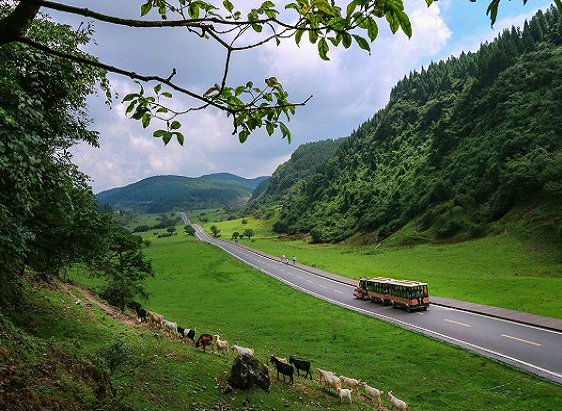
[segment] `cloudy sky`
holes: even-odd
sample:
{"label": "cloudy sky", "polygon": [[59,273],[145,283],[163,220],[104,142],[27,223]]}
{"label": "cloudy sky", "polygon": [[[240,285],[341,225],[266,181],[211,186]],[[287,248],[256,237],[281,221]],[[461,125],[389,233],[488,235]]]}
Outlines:
{"label": "cloudy sky", "polygon": [[[100,132],[100,149],[81,144],[74,151],[74,161],[90,179],[95,192],[126,185],[150,176],[171,174],[192,177],[221,172],[227,172],[247,178],[269,175],[303,143],[346,136],[386,105],[391,88],[405,75],[428,64],[465,51],[476,51],[482,42],[490,41],[506,27],[520,26],[540,9],[547,9],[553,2],[544,0],[530,0],[525,7],[522,0],[502,1],[496,24],[492,29],[485,11],[490,0],[440,0],[428,8],[423,0],[404,0],[405,7],[413,25],[413,36],[409,40],[401,31],[392,36],[384,20],[379,21],[379,36],[372,45],[370,54],[353,45],[350,49],[330,49],[330,62],[319,59],[315,46],[306,43],[304,37],[299,48],[291,38],[278,46],[269,43],[253,51],[234,54],[229,73],[230,85],[244,84],[248,79],[261,86],[266,78],[275,76],[289,93],[291,102],[300,102],[313,95],[305,107],[300,107],[288,125],[293,135],[290,144],[277,133],[270,137],[263,131],[254,132],[243,145],[234,134],[231,120],[222,113],[211,110],[191,114],[181,118],[186,139],[182,147],[173,140],[167,146],[152,136],[155,126],[143,129],[139,122],[128,119],[120,101],[127,93],[138,91],[138,86],[127,78],[110,74],[111,84],[121,97],[108,109],[103,96],[89,98],[89,113],[93,121],[92,128]],[[86,49],[105,63],[142,74],[168,77],[174,67],[177,71],[174,81],[201,93],[222,79],[225,53],[211,42],[189,35],[183,29],[131,29],[95,22],[95,44]],[[87,4],[87,8],[104,13],[133,18],[139,17],[141,0],[97,0]],[[83,19],[54,12],[48,12],[54,19],[75,26]],[[238,8],[247,9],[263,1],[234,2]],[[188,102],[181,98],[173,98],[174,107],[180,108]],[[62,0],[61,2],[86,7],[83,0]],[[280,11],[285,2],[276,2]]]}

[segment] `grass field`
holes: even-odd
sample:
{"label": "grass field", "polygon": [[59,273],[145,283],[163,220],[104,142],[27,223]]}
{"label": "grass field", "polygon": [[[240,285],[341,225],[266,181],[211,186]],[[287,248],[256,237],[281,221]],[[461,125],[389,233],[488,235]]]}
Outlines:
{"label": "grass field", "polygon": [[[293,356],[309,359],[313,365],[355,378],[359,378],[380,389],[389,390],[409,402],[411,410],[553,410],[562,409],[562,387],[543,381],[482,357],[304,295],[250,268],[211,245],[194,241],[179,235],[155,241],[145,251],[152,261],[158,275],[147,283],[152,296],[146,306],[185,327],[197,327],[197,332],[218,333],[229,342],[254,347],[257,358],[265,362],[272,353],[283,357]],[[161,393],[171,391],[182,398],[183,403],[211,404],[220,399],[239,406],[249,396],[255,409],[336,409],[357,410],[373,407],[355,400],[352,406],[339,404],[339,399],[317,383],[298,379],[294,387],[276,381],[273,373],[273,386],[270,395],[255,390],[222,396],[218,388],[227,378],[231,361],[195,351],[192,347],[185,347],[186,353],[177,359],[193,365],[182,368],[182,377],[171,377],[175,371],[154,364],[154,377],[158,379]],[[169,354],[176,363],[175,355],[171,350]],[[181,387],[185,384],[190,384],[187,390]]]}
{"label": "grass field", "polygon": [[[562,255],[558,249],[541,243],[523,241],[511,234],[506,234],[453,244],[439,245],[425,244],[407,247],[387,246],[384,242],[381,246],[314,245],[305,240],[281,240],[273,238],[269,227],[264,223],[259,224],[249,220],[247,228],[253,228],[257,235],[250,241],[242,238],[241,243],[276,256],[286,255],[290,257],[295,254],[298,262],[351,278],[357,279],[362,276],[385,276],[402,279],[409,279],[428,282],[431,295],[490,305],[558,318],[562,318],[562,306],[558,302],[558,295],[553,290],[562,289]],[[223,233],[229,232],[240,223],[240,219],[216,224]],[[208,224],[203,227],[210,233]]]}

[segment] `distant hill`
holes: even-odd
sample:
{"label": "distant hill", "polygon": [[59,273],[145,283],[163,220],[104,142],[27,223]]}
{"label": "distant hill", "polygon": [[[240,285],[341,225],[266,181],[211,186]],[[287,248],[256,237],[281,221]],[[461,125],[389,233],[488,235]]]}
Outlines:
{"label": "distant hill", "polygon": [[238,206],[245,205],[258,185],[268,179],[268,177],[258,177],[254,179],[247,179],[226,173],[218,173],[195,178],[176,176],[158,176],[150,177],[124,187],[110,189],[96,195],[100,203],[108,205],[115,209],[132,209],[146,213],[161,213],[167,211]]}

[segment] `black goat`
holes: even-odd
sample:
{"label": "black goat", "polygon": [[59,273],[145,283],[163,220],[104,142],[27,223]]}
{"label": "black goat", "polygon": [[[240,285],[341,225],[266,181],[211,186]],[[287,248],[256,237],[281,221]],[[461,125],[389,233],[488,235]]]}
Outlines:
{"label": "black goat", "polygon": [[312,375],[310,369],[311,365],[309,361],[302,360],[298,360],[291,356],[289,360],[289,363],[293,364],[295,367],[297,371],[298,376],[300,376],[300,374],[299,370],[301,370],[305,371],[305,379],[309,374],[312,381]]}
{"label": "black goat", "polygon": [[181,327],[178,326],[177,330],[180,335],[192,340],[195,344],[194,336],[195,338],[195,329],[185,329]]}
{"label": "black goat", "polygon": [[285,375],[289,376],[290,380],[290,384],[293,384],[293,376],[294,370],[293,366],[290,365],[283,362],[278,359],[273,355],[272,354],[270,361],[270,362],[275,364],[277,371],[277,378],[279,378],[279,375],[280,371],[283,375],[283,377],[285,382]]}
{"label": "black goat", "polygon": [[141,323],[145,322],[146,324],[147,320],[147,311],[144,309],[139,305],[138,304],[135,308],[137,314],[137,318],[139,319]]}

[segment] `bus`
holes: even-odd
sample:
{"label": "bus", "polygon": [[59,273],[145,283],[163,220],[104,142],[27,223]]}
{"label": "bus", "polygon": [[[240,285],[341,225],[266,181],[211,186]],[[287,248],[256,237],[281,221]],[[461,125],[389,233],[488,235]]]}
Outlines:
{"label": "bus", "polygon": [[368,299],[374,302],[380,303],[384,305],[390,303],[390,295],[389,284],[395,280],[385,277],[365,277],[360,279],[357,287],[354,292],[354,297],[362,299]]}
{"label": "bus", "polygon": [[429,296],[427,283],[417,282],[419,281],[401,280],[393,280],[389,285],[390,298],[392,307],[404,307],[409,312],[412,310],[426,310],[429,306]]}
{"label": "bus", "polygon": [[354,292],[354,297],[362,299],[367,299],[385,305],[389,304],[394,307],[404,307],[409,312],[412,310],[426,310],[429,306],[429,296],[427,283],[408,280],[396,280],[385,277],[364,277],[359,280],[359,283]]}

